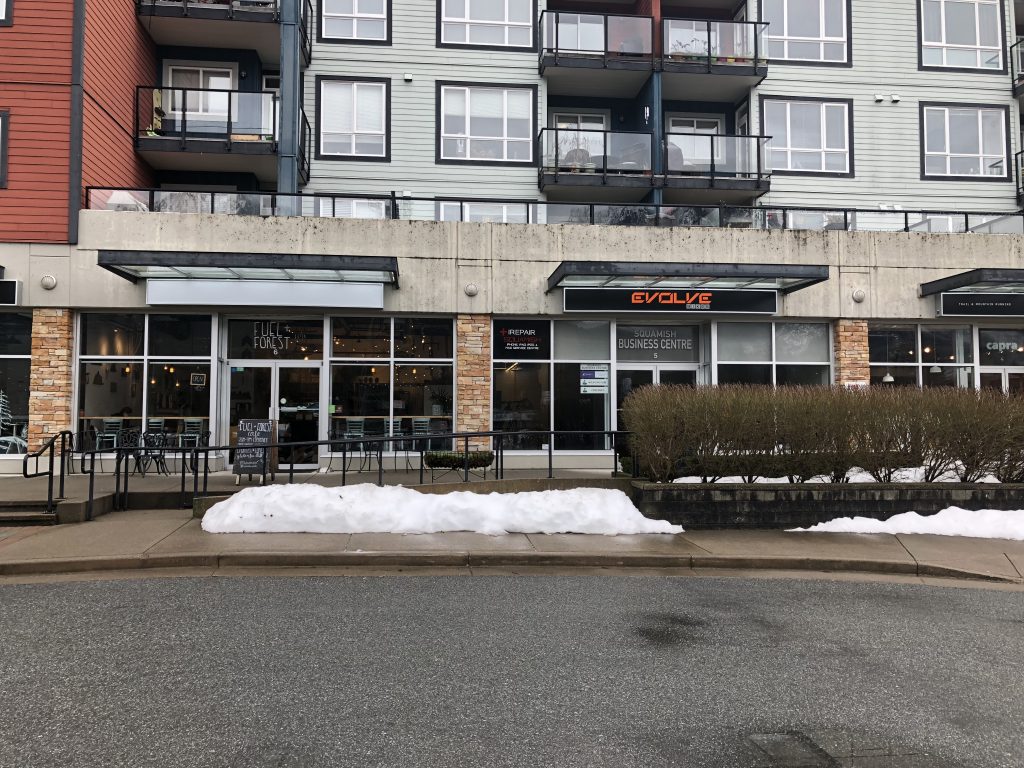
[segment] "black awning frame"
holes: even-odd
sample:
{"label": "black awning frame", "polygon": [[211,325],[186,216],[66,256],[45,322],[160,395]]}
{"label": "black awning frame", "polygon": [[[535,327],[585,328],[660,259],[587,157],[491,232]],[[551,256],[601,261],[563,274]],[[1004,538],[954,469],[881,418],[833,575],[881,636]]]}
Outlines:
{"label": "black awning frame", "polygon": [[399,285],[399,272],[397,257],[339,255],[333,254],[250,253],[240,252],[188,252],[100,250],[98,254],[98,265],[136,284],[140,278],[128,271],[129,267],[195,268],[252,269],[291,269],[337,271],[375,271],[392,273],[391,283],[397,289]]}
{"label": "black awning frame", "polygon": [[[1017,284],[1021,284],[1021,292],[1024,292],[1024,269],[1000,268],[979,268],[936,280],[920,284],[920,297],[949,292],[962,291],[974,285],[989,283]],[[985,292],[986,288],[981,288],[979,292]]]}
{"label": "black awning frame", "polygon": [[573,261],[562,261],[548,279],[547,294],[556,289],[566,276],[606,276],[609,280],[620,277],[649,277],[653,279],[695,277],[715,279],[724,278],[746,279],[752,281],[760,279],[774,279],[797,280],[795,284],[778,288],[781,293],[789,293],[829,279],[829,269],[828,265],[796,265],[774,264],[657,262]]}

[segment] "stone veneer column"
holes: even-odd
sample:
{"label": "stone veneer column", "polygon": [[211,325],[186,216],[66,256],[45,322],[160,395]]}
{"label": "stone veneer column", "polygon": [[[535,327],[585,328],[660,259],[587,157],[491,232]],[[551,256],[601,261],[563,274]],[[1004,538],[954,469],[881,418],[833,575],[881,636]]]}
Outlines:
{"label": "stone veneer column", "polygon": [[73,314],[71,309],[53,308],[34,308],[32,320],[28,442],[30,451],[38,448],[49,436],[72,427]]}
{"label": "stone veneer column", "polygon": [[[456,395],[457,411],[455,415],[455,431],[490,431],[491,353],[491,315],[472,315],[462,314],[457,316],[456,327]],[[481,439],[470,442],[471,448],[487,448],[490,440]]]}
{"label": "stone veneer column", "polygon": [[866,320],[838,319],[833,323],[833,331],[835,366],[835,381],[837,385],[852,387],[867,386],[870,382],[868,331],[868,324]]}

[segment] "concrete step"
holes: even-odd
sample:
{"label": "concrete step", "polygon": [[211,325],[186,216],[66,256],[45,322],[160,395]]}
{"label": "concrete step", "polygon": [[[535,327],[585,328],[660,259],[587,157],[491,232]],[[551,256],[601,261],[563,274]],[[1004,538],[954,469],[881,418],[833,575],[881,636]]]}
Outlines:
{"label": "concrete step", "polygon": [[58,520],[56,513],[45,513],[45,501],[39,509],[30,508],[16,509],[5,507],[0,510],[0,527],[10,526],[53,525],[57,524]]}

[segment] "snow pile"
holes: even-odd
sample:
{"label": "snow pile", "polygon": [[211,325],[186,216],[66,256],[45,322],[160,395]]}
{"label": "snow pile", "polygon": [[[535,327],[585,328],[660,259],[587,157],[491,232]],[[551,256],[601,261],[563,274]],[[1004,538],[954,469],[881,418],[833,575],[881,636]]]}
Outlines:
{"label": "snow pile", "polygon": [[366,484],[337,488],[294,484],[248,488],[213,506],[202,519],[202,530],[213,533],[267,532],[360,533],[382,532],[405,533],[432,533],[452,531],[469,531],[492,535],[511,533],[577,533],[614,535],[619,534],[682,533],[682,527],[644,517],[622,491],[606,489],[580,489],[506,494],[459,492],[426,495],[404,487],[382,487]]}
{"label": "snow pile", "polygon": [[1024,540],[1024,510],[981,510],[973,511],[955,507],[949,507],[933,515],[925,516],[912,512],[897,514],[884,521],[861,517],[836,519],[806,528],[789,529],[794,532],[836,532],[904,534],[925,534],[1019,540]]}

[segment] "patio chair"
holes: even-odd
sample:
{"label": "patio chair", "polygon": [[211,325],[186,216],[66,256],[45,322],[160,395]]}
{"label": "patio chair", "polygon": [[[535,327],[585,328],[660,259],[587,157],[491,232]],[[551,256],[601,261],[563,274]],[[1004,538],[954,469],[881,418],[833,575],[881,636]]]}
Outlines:
{"label": "patio chair", "polygon": [[119,438],[124,429],[123,425],[124,421],[123,418],[105,418],[101,420],[101,428],[96,434],[96,449],[101,450],[107,448],[117,448],[119,443]]}
{"label": "patio chair", "polygon": [[431,420],[428,418],[412,418],[411,440],[408,441],[409,447],[406,452],[406,465],[407,469],[412,469],[411,461],[409,455],[409,449],[415,452],[430,450],[430,441],[425,437],[431,435]]}
{"label": "patio chair", "polygon": [[185,418],[183,431],[179,437],[179,445],[182,447],[198,447],[201,443],[203,435],[209,433],[204,431],[204,420],[200,418]]}
{"label": "patio chair", "polygon": [[136,455],[135,459],[136,467],[140,470],[143,478],[151,466],[155,468],[159,474],[170,475],[166,462],[165,453],[168,443],[166,434],[161,431],[143,433],[140,446],[141,450]]}

